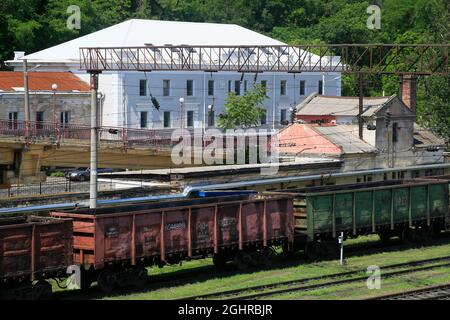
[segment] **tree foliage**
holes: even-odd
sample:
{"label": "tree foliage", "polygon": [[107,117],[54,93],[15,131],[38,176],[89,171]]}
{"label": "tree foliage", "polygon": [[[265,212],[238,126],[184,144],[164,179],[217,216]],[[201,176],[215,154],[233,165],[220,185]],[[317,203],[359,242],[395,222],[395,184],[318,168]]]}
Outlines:
{"label": "tree foliage", "polygon": [[224,108],[224,112],[218,116],[218,127],[225,129],[245,128],[254,127],[258,125],[261,119],[265,114],[266,111],[263,103],[266,98],[266,90],[262,85],[256,84],[253,89],[246,92],[242,96],[238,95],[233,92],[229,92]]}

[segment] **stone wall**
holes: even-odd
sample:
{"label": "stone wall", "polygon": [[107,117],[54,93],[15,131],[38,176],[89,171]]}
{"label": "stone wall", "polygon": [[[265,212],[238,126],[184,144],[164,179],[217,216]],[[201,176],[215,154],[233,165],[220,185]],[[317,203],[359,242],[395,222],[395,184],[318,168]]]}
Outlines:
{"label": "stone wall", "polygon": [[[57,93],[54,97],[52,93],[34,93],[30,92],[30,121],[36,121],[36,112],[44,112],[44,122],[54,122],[53,110],[54,104],[58,121],[60,121],[60,112],[69,112],[69,123],[76,124],[82,124],[89,125],[90,121],[90,93],[78,92],[80,93]],[[18,121],[24,120],[25,116],[24,111],[24,97],[23,92],[18,92],[8,93],[0,93],[0,119],[9,119],[9,112],[18,112]]]}

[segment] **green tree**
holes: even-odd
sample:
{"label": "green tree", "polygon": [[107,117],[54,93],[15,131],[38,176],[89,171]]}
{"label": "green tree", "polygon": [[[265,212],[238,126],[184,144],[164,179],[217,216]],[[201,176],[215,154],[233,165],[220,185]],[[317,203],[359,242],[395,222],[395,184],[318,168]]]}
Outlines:
{"label": "green tree", "polygon": [[224,107],[225,109],[224,113],[219,115],[218,124],[219,127],[225,129],[233,129],[238,127],[245,128],[257,126],[266,112],[265,108],[263,107],[263,103],[266,98],[266,89],[260,85],[255,85],[253,89],[248,91],[242,96],[237,95],[233,92],[229,93]]}

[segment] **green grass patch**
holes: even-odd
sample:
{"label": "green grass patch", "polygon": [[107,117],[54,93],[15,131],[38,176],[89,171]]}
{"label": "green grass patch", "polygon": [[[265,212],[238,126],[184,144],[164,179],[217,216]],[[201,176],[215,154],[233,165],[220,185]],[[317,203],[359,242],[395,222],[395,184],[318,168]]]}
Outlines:
{"label": "green grass patch", "polygon": [[[450,241],[446,239],[438,241],[432,246],[409,248],[403,245],[376,250],[377,252],[365,254],[359,252],[347,255],[346,265],[340,266],[338,260],[333,259],[317,262],[307,262],[301,257],[288,263],[282,262],[269,270],[256,270],[246,273],[229,272],[223,273],[217,273],[213,271],[206,272],[193,278],[183,279],[162,285],[152,282],[144,292],[116,295],[103,298],[108,299],[130,299],[137,300],[160,299],[174,299],[203,294],[243,288],[259,285],[269,284],[298,279],[314,277],[329,274],[365,269],[371,265],[383,266],[411,261],[435,258],[450,255]],[[150,268],[150,275],[166,274],[170,276],[190,269],[212,265],[210,258],[205,260],[188,262],[182,267],[169,267],[161,269]],[[346,245],[359,245],[376,241],[377,237],[372,236],[347,241]],[[319,290],[312,295],[308,292],[308,297],[318,298],[327,296],[326,291]],[[331,294],[328,298],[332,299],[342,297],[337,293],[335,297]],[[386,285],[398,278],[386,279]],[[345,286],[334,287],[334,290],[343,290]],[[410,276],[399,277],[409,282]],[[411,283],[410,288],[419,284]],[[355,297],[365,297],[363,293]],[[424,273],[431,274],[432,270]],[[354,284],[349,286],[353,288]]]}

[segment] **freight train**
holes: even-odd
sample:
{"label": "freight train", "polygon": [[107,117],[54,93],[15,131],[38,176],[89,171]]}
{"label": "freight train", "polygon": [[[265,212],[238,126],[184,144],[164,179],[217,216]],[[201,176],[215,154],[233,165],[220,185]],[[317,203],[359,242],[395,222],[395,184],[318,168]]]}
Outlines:
{"label": "freight train", "polygon": [[352,185],[329,186],[261,193],[243,192],[212,192],[200,194],[198,198],[175,201],[150,202],[110,207],[101,207],[93,211],[83,209],[51,212],[49,217],[32,217],[0,218],[0,292],[4,297],[33,298],[47,297],[52,291],[48,280],[67,277],[67,271],[78,270],[79,288],[86,289],[95,281],[104,292],[111,292],[116,287],[145,284],[147,277],[147,267],[176,264],[182,261],[212,256],[216,267],[223,267],[228,261],[233,261],[239,269],[244,270],[253,265],[270,265],[275,255],[274,246],[280,246],[288,254],[301,250],[310,258],[316,258],[336,245],[336,239],[342,232],[346,238],[378,233],[384,242],[397,235],[406,241],[425,241],[431,236],[448,228],[449,216],[449,181],[441,179],[377,182]]}

